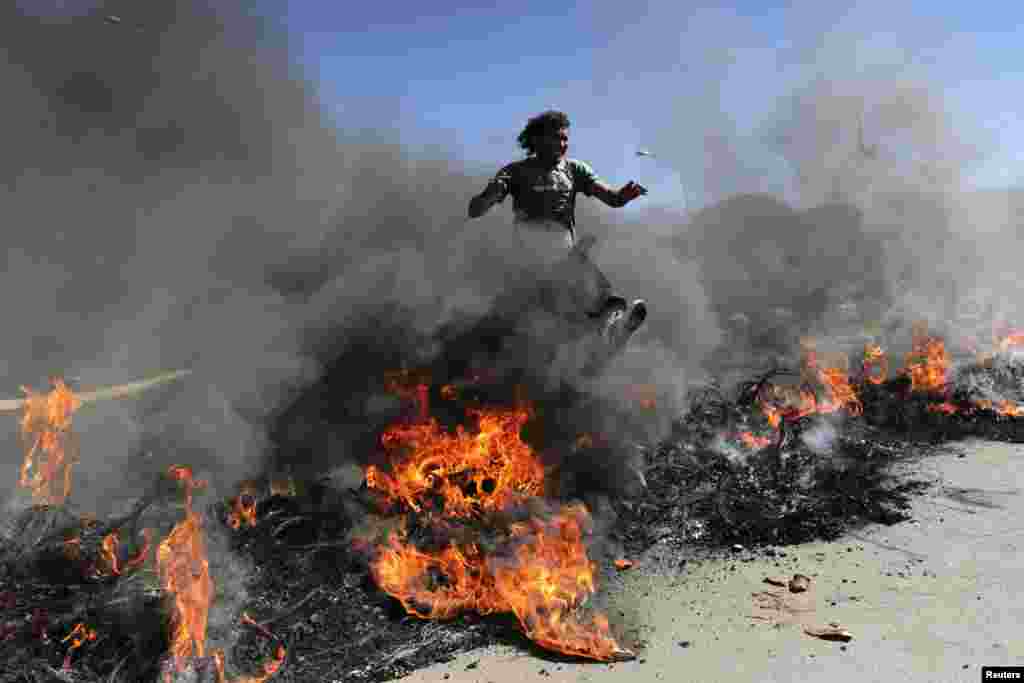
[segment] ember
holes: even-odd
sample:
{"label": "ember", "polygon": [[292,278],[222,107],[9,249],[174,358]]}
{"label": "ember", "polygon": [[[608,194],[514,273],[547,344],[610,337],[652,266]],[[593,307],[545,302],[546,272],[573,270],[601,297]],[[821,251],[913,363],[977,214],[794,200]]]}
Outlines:
{"label": "ember", "polygon": [[653,410],[657,408],[658,400],[658,390],[656,386],[648,384],[627,385],[626,392],[627,399],[635,403],[641,408],[645,410]]}
{"label": "ember", "polygon": [[[261,664],[262,673],[255,675],[245,675],[232,679],[231,683],[264,683],[278,672],[287,655],[287,649],[282,645],[278,645],[275,649],[273,656]],[[278,640],[275,636],[263,626],[254,621],[249,615],[243,612],[240,620],[242,624],[251,626],[269,639]],[[215,656],[219,659],[219,670],[223,671],[223,654],[218,652]]]}
{"label": "ember", "polygon": [[69,669],[71,660],[72,653],[86,643],[97,639],[97,632],[85,624],[80,622],[74,628],[69,634],[62,639],[62,643],[71,640],[71,645],[65,657],[64,664],[64,669]]}
{"label": "ember", "polygon": [[239,494],[231,500],[231,510],[228,516],[228,525],[233,529],[237,530],[244,524],[250,527],[256,526],[256,500],[259,493],[259,488],[257,483],[253,481],[243,481],[239,486]]}

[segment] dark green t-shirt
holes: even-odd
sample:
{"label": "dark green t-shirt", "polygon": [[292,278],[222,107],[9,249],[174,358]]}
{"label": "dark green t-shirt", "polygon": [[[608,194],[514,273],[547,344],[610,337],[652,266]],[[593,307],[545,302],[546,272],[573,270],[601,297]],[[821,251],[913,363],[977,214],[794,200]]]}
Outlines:
{"label": "dark green t-shirt", "polygon": [[572,159],[563,159],[554,167],[541,163],[534,156],[509,164],[500,170],[491,182],[489,188],[497,188],[498,201],[502,202],[510,193],[513,198],[513,209],[517,220],[526,222],[553,220],[565,226],[571,232],[575,224],[575,195],[580,192],[587,196],[592,196],[594,183],[600,180],[586,163]]}

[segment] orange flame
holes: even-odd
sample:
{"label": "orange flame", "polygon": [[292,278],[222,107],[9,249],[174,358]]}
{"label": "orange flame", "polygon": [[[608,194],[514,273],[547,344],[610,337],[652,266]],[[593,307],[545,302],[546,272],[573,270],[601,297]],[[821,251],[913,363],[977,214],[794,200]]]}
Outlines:
{"label": "orange flame", "polygon": [[[840,355],[833,356],[826,364],[820,364],[813,340],[802,340],[801,374],[805,387],[801,392],[801,405],[798,416],[815,413],[830,413],[845,409],[854,417],[862,412],[862,405],[849,381],[847,357]],[[821,398],[810,387],[820,386],[824,389],[825,397]]]}
{"label": "orange flame", "polygon": [[37,504],[58,505],[64,502],[70,494],[72,470],[77,458],[71,432],[71,416],[82,403],[60,378],[54,378],[52,391],[41,395],[28,388],[21,387],[26,396],[21,424],[21,432],[26,451],[19,480],[19,486],[28,489]]}
{"label": "orange flame", "polygon": [[979,399],[972,402],[976,408],[984,410],[990,410],[1000,415],[1012,417],[1020,417],[1024,416],[1024,406],[1021,406],[1009,400],[1004,399],[996,402],[986,399]]}
{"label": "orange flame", "polygon": [[[525,522],[502,522],[504,510],[544,493],[546,472],[533,450],[520,439],[520,430],[532,414],[526,403],[511,410],[483,409],[466,411],[477,421],[476,434],[459,427],[454,434],[443,432],[435,420],[390,427],[382,437],[382,445],[389,458],[388,469],[371,465],[366,472],[366,485],[383,493],[387,501],[413,511],[434,513],[425,517],[435,532],[445,534],[449,540],[437,550],[422,550],[407,540],[406,524],[392,530],[371,563],[371,574],[378,585],[401,602],[408,613],[422,618],[443,619],[471,610],[481,613],[514,612],[527,635],[546,648],[597,659],[614,659],[626,652],[615,641],[604,617],[582,618],[578,610],[594,590],[594,568],[587,558],[583,529],[589,526],[589,515],[583,506],[569,506],[547,519],[534,517]],[[473,523],[488,523],[491,531],[485,544]]]}
{"label": "orange flame", "polygon": [[120,558],[120,531],[116,530],[106,535],[101,543],[99,556],[93,572],[96,577],[109,576],[118,576],[133,570],[144,563],[150,549],[152,540],[151,530],[144,528],[143,533],[144,544],[133,556],[122,562]]}
{"label": "orange flame", "polygon": [[[863,411],[863,406],[850,380],[848,358],[842,354],[823,355],[818,352],[816,339],[804,336],[800,341],[801,354],[800,367],[801,384],[797,387],[767,384],[758,393],[757,404],[768,425],[774,430],[778,430],[783,420],[796,420],[807,415],[831,413],[844,410],[852,416],[860,415]],[[736,434],[736,438],[745,446],[753,450],[759,450],[771,444],[775,438],[771,435],[756,434],[750,431],[744,431]]]}
{"label": "orange flame", "polygon": [[382,435],[382,445],[390,456],[390,472],[371,464],[366,471],[367,487],[382,491],[390,502],[401,502],[413,510],[422,511],[424,498],[438,498],[446,514],[460,517],[504,508],[525,496],[540,496],[544,490],[545,470],[530,448],[519,436],[520,429],[530,417],[529,409],[521,408],[506,412],[491,410],[473,410],[467,412],[478,420],[478,433],[470,434],[460,426],[454,435],[444,433],[435,420],[413,425],[395,425]]}
{"label": "orange flame", "polygon": [[596,589],[594,564],[588,559],[584,542],[584,529],[590,525],[589,513],[583,505],[569,505],[549,520],[534,518],[513,527],[513,534],[520,542],[511,562],[494,562],[493,571],[498,596],[516,616],[528,637],[544,647],[572,655],[608,661],[629,653],[620,646],[612,635],[607,618],[600,614],[587,614],[581,609]]}
{"label": "orange flame", "polygon": [[152,531],[149,529],[144,529],[142,532],[144,542],[142,547],[138,550],[136,554],[125,561],[121,568],[121,573],[133,570],[145,562],[152,545]]}
{"label": "orange flame", "polygon": [[72,653],[87,642],[91,642],[96,640],[98,636],[96,631],[84,623],[80,622],[61,641],[62,643],[71,640],[71,645],[65,656],[63,666],[66,670],[71,668],[70,662]]}
{"label": "orange flame", "polygon": [[191,468],[173,465],[169,470],[169,475],[183,484],[185,496],[185,517],[159,545],[157,551],[157,572],[161,585],[171,599],[171,637],[170,652],[178,668],[182,671],[187,657],[204,657],[208,611],[214,588],[210,574],[200,514],[192,510],[192,495],[194,489],[205,485],[205,481],[193,480]]}
{"label": "orange flame", "polygon": [[239,529],[243,523],[250,527],[256,527],[256,517],[257,497],[259,493],[259,485],[255,482],[250,480],[239,483],[239,494],[231,500],[232,509],[227,518],[228,525],[235,530]]}
{"label": "orange flame", "polygon": [[[276,649],[273,657],[264,662],[262,666],[263,672],[256,675],[244,676],[234,679],[232,683],[263,683],[277,673],[282,665],[287,653],[285,646],[279,645]],[[253,620],[248,614],[243,612],[240,619],[241,623],[252,626],[258,630],[265,636],[270,639],[277,639],[266,628]]]}
{"label": "orange flame", "polygon": [[409,614],[428,619],[448,619],[471,609],[485,615],[496,612],[494,580],[485,570],[485,561],[477,544],[456,545],[452,543],[439,552],[424,552],[407,543],[398,533],[390,533],[386,547],[381,547],[371,566],[371,572],[377,585],[401,602]]}
{"label": "orange flame", "polygon": [[439,552],[423,552],[393,533],[370,567],[377,585],[401,602],[409,614],[423,618],[448,619],[470,610],[483,614],[513,612],[528,636],[543,647],[569,654],[610,661],[627,652],[615,641],[606,618],[600,615],[584,616],[581,609],[596,589],[594,565],[588,560],[584,540],[584,530],[590,523],[589,515],[582,505],[567,506],[547,520],[537,517],[510,525],[502,547],[502,559],[486,555],[478,543],[452,543]]}
{"label": "orange flame", "polygon": [[947,373],[950,363],[943,339],[929,335],[927,324],[918,322],[914,324],[912,331],[912,350],[905,355],[904,372],[911,378],[911,391],[944,394],[947,386]]}

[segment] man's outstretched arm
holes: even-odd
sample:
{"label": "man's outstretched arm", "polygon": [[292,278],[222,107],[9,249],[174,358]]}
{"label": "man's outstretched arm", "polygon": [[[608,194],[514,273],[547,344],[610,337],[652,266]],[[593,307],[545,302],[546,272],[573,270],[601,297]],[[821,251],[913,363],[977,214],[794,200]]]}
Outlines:
{"label": "man's outstretched arm", "polygon": [[624,206],[638,197],[646,194],[648,190],[634,181],[631,181],[618,190],[614,190],[602,181],[595,181],[592,188],[591,194],[610,207],[618,208]]}
{"label": "man's outstretched arm", "polygon": [[469,218],[477,218],[488,212],[495,204],[503,202],[505,198],[509,193],[512,183],[512,164],[500,170],[481,193],[472,198],[469,205],[468,212]]}
{"label": "man's outstretched arm", "polygon": [[471,199],[468,209],[468,214],[469,218],[477,218],[483,215],[493,207],[493,205],[501,201],[501,190],[490,184],[485,190]]}

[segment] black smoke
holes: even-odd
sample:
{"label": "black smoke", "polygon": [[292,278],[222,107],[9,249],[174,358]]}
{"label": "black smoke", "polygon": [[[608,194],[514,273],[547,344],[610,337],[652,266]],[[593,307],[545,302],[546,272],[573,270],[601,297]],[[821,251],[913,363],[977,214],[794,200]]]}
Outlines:
{"label": "black smoke", "polygon": [[[465,206],[487,177],[469,174],[445,147],[412,150],[404,143],[386,108],[350,119],[329,117],[315,85],[297,64],[285,29],[274,20],[283,8],[267,3],[258,14],[229,3],[108,1],[66,6],[7,4],[0,10],[0,71],[5,93],[5,125],[0,127],[2,215],[7,244],[1,295],[9,315],[0,355],[2,385],[13,398],[22,384],[41,389],[50,375],[70,377],[77,388],[106,386],[185,366],[195,371],[187,380],[139,399],[83,407],[74,420],[83,445],[72,496],[87,507],[111,507],[171,461],[189,463],[221,489],[268,468],[321,469],[353,457],[367,442],[367,418],[390,419],[390,404],[378,400],[385,371],[437,361],[447,336],[483,317],[508,276],[511,217],[502,211],[472,223],[465,219]],[[645,236],[629,260],[614,248],[598,252],[630,295],[652,298],[652,329],[672,330],[678,343],[681,320],[705,315],[693,272]],[[673,347],[651,333],[626,364],[630,381],[658,381],[672,404],[680,393],[682,369]],[[6,467],[12,474],[20,456],[14,417],[8,415]],[[609,219],[602,213],[590,229],[600,233]],[[615,397],[619,385],[589,388]],[[649,429],[663,429],[664,414]]]}

